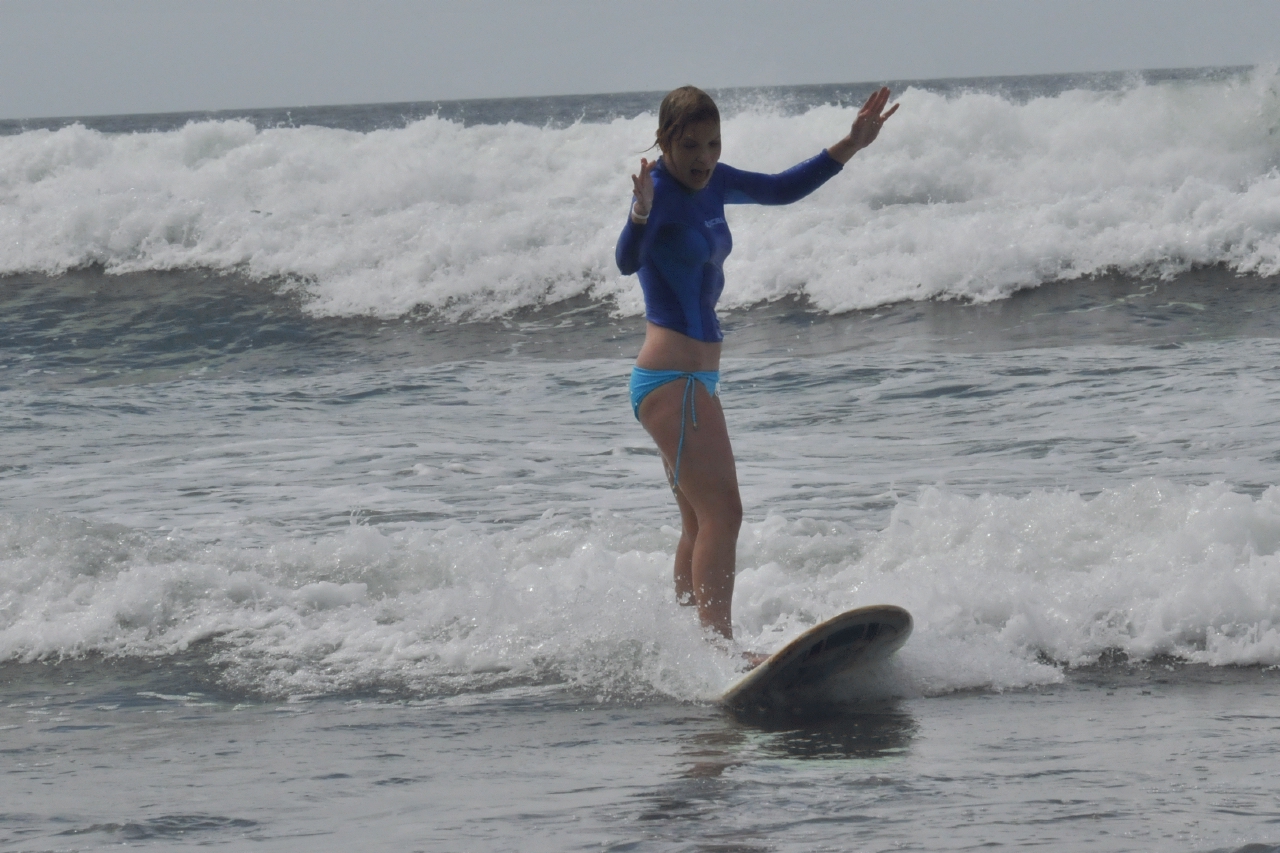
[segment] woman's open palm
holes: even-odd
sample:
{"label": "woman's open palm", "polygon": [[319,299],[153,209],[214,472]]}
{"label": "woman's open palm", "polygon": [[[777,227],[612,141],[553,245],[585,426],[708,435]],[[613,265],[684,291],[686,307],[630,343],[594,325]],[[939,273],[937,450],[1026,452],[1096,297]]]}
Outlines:
{"label": "woman's open palm", "polygon": [[639,175],[632,175],[634,196],[636,200],[633,209],[637,216],[647,216],[652,206],[654,194],[654,185],[651,172],[655,164],[642,157]]}
{"label": "woman's open palm", "polygon": [[899,105],[895,104],[889,111],[881,114],[890,97],[890,89],[883,87],[869,96],[854,121],[848,138],[852,143],[855,151],[867,147],[876,139],[884,122],[897,111]]}

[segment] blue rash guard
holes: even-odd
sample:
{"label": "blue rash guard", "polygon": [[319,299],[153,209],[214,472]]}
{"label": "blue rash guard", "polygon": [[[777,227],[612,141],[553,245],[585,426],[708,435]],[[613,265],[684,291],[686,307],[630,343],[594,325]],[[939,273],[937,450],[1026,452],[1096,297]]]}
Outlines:
{"label": "blue rash guard", "polygon": [[691,192],[671,176],[660,159],[653,169],[654,199],[647,224],[639,225],[628,219],[616,246],[616,263],[624,276],[638,272],[644,295],[647,321],[704,342],[719,342],[724,340],[714,308],[724,287],[723,263],[732,249],[732,238],[724,216],[724,204],[749,203],[772,205],[788,204],[807,196],[840,171],[844,166],[825,151],[777,175],[748,172],[718,163],[706,188]]}

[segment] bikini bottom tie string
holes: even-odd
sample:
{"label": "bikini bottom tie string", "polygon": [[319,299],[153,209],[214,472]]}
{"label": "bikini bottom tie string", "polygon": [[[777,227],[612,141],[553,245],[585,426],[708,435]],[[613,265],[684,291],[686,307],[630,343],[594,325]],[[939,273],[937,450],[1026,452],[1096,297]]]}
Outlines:
{"label": "bikini bottom tie string", "polygon": [[695,378],[691,373],[686,375],[686,384],[682,400],[681,415],[681,427],[672,485],[673,492],[678,489],[680,466],[685,438],[686,420],[691,417],[693,428],[697,429],[695,393]]}

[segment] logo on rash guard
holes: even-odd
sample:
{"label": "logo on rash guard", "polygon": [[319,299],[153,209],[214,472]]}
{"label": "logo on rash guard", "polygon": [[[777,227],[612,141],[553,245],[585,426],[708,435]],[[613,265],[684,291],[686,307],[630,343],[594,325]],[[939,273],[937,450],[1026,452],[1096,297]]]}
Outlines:
{"label": "logo on rash guard", "polygon": [[704,222],[704,227],[711,228],[720,224],[726,224],[726,220],[721,217],[717,217]]}

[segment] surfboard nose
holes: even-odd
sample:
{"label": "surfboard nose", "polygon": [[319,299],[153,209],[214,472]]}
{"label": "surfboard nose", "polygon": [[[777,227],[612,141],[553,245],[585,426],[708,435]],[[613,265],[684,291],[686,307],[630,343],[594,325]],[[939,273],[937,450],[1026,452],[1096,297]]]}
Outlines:
{"label": "surfboard nose", "polygon": [[807,692],[821,693],[821,689],[829,679],[888,656],[903,645],[912,631],[911,615],[903,608],[891,605],[875,605],[846,612],[806,631],[751,672],[725,694],[721,701],[729,707],[739,709],[751,706],[791,705]]}

